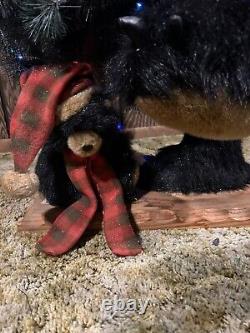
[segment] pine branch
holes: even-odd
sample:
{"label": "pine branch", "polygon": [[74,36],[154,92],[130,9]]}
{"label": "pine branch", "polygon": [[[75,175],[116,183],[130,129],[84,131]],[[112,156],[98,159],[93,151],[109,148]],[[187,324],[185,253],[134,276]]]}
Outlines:
{"label": "pine branch", "polygon": [[68,3],[64,0],[65,1],[45,0],[25,0],[27,1],[22,1],[22,5],[20,7],[20,13],[21,19],[24,23],[24,27],[28,32],[30,37],[35,43],[50,39],[54,40],[58,38],[63,38],[67,32],[67,26],[65,22],[65,19],[62,14],[62,7]]}

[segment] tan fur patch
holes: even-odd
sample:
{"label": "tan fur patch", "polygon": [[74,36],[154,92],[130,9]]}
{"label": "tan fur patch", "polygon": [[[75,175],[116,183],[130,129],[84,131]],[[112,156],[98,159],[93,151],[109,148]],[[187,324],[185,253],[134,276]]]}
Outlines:
{"label": "tan fur patch", "polygon": [[174,128],[186,133],[197,136],[210,139],[227,140],[241,139],[250,135],[250,111],[249,104],[240,105],[232,102],[227,98],[225,94],[221,94],[218,98],[208,101],[197,94],[179,92],[176,90],[170,98],[161,99],[153,97],[139,98],[136,101],[136,106],[142,111],[147,114],[162,125]]}
{"label": "tan fur patch", "polygon": [[26,174],[15,172],[17,171],[7,171],[4,175],[0,177],[0,187],[7,193],[14,197],[28,197],[35,193],[38,189],[39,183],[39,181],[36,174],[34,173],[26,173]]}
{"label": "tan fur patch", "polygon": [[71,117],[72,116],[79,112],[79,110],[87,105],[90,101],[94,91],[93,87],[90,88],[85,90],[73,96],[68,99],[57,108],[57,112],[56,115],[57,119],[57,123],[65,121]]}
{"label": "tan fur patch", "polygon": [[94,132],[90,131],[87,131],[83,132],[79,132],[74,134],[69,137],[67,142],[68,146],[74,153],[75,154],[81,157],[88,157],[93,155],[98,152],[101,147],[102,143],[102,139],[99,135]]}

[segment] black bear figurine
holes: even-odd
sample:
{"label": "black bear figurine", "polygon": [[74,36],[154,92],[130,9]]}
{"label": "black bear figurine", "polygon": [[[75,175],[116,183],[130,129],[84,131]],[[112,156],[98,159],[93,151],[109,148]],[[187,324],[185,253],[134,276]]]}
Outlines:
{"label": "black bear figurine", "polygon": [[[162,149],[157,156],[148,158],[141,171],[140,187],[150,190],[190,193],[191,192],[205,193],[240,189],[250,183],[250,168],[242,156],[241,142],[237,140],[250,134],[250,110],[249,106],[250,86],[250,68],[249,64],[250,48],[250,1],[222,0],[202,0],[198,2],[194,0],[152,1],[139,15],[120,18],[120,24],[124,35],[121,39],[120,51],[115,54],[107,65],[106,72],[107,94],[120,96],[121,105],[135,104],[142,110],[160,123],[187,133],[179,145]],[[213,141],[217,139],[223,140],[228,139],[237,141]]]}
{"label": "black bear figurine", "polygon": [[64,162],[63,153],[68,146],[69,138],[80,133],[94,133],[101,139],[102,143],[96,142],[96,136],[91,138],[91,142],[86,142],[86,139],[76,142],[71,142],[71,150],[81,149],[86,156],[93,153],[92,150],[99,151],[111,165],[123,187],[125,196],[128,202],[135,197],[134,191],[136,179],[136,165],[130,145],[130,141],[128,135],[119,130],[119,126],[122,122],[121,116],[112,109],[103,105],[101,96],[95,96],[89,104],[75,115],[60,124],[55,128],[40,154],[38,160],[36,167],[36,172],[40,180],[40,192],[43,193],[49,203],[56,206],[66,207],[79,199],[81,195],[69,179]]}

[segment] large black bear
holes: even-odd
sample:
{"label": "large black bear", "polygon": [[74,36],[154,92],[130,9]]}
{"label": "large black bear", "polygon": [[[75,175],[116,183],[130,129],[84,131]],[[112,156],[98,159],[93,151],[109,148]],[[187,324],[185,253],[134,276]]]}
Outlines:
{"label": "large black bear", "polygon": [[[135,1],[131,0],[100,1],[96,0],[63,1],[41,0],[35,2],[30,0],[20,1],[13,0],[0,8],[0,38],[2,45],[2,64],[10,69],[14,74],[19,71],[32,70],[33,67],[38,68],[38,75],[49,70],[68,63],[89,63],[93,71],[90,78],[92,86],[83,97],[79,106],[73,99],[73,107],[65,107],[66,114],[60,116],[57,125],[40,153],[36,168],[36,173],[39,179],[40,189],[50,204],[58,206],[67,206],[79,198],[79,194],[75,187],[71,184],[63,162],[63,150],[66,146],[68,137],[75,132],[92,130],[102,138],[103,144],[101,151],[111,164],[123,186],[127,198],[133,197],[134,177],[137,168],[131,150],[129,137],[119,131],[119,127],[122,120],[121,114],[105,104],[105,100],[101,95],[98,83],[102,73],[102,65],[115,47],[116,33],[118,24],[117,19],[120,15],[129,14],[136,6]],[[90,145],[86,145],[83,149],[90,149]],[[42,127],[37,135],[44,130]],[[37,96],[42,100],[44,96]],[[30,117],[27,121],[30,126]]]}
{"label": "large black bear", "polygon": [[[120,96],[121,105],[135,104],[143,111],[162,124],[178,129],[187,134],[179,145],[162,149],[157,156],[147,160],[142,169],[139,185],[148,190],[192,192],[214,192],[239,189],[250,183],[250,169],[242,154],[240,139],[250,134],[250,112],[249,108],[250,88],[250,1],[224,0],[159,0],[151,3],[137,16],[119,18],[124,35],[121,41],[121,49],[107,65],[106,76],[107,94]],[[216,139],[237,141],[214,141]]]}

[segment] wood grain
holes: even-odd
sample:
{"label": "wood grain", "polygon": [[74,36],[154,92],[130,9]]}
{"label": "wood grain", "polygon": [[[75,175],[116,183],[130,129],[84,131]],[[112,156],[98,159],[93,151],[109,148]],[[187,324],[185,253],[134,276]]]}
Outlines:
{"label": "wood grain", "polygon": [[0,138],[8,138],[8,134],[6,122],[5,117],[3,110],[1,98],[0,101]]}
{"label": "wood grain", "polygon": [[[131,213],[138,230],[150,230],[180,228],[207,228],[230,227],[241,227],[246,226],[250,227],[250,186],[243,191],[225,192],[217,194],[187,195],[151,192],[145,195],[131,206]],[[45,231],[49,229],[56,216],[60,213],[60,210],[47,204],[37,195],[33,203],[22,220],[18,224],[18,231]],[[100,230],[101,226],[101,217],[100,214],[91,225],[91,229]]]}
{"label": "wood grain", "polygon": [[0,70],[0,139],[3,138],[8,138],[9,133],[8,131],[10,118],[14,108],[18,94],[19,94],[19,87],[18,82],[15,78],[11,78],[2,70]]}
{"label": "wood grain", "polygon": [[147,115],[143,113],[136,108],[135,107],[133,108],[134,107],[127,109],[124,112],[124,118],[125,126],[128,128],[147,127],[157,126],[157,123],[151,118]]}

